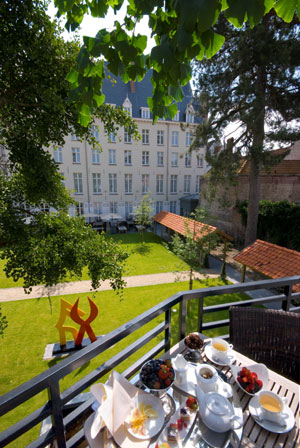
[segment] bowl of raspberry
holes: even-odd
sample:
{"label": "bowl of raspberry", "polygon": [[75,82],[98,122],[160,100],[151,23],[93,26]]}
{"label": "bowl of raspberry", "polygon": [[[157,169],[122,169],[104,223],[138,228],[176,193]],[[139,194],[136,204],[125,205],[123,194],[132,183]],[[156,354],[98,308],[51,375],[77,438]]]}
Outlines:
{"label": "bowl of raspberry", "polygon": [[241,389],[248,395],[253,396],[257,394],[261,390],[267,388],[269,378],[268,371],[267,367],[263,364],[255,364],[247,366],[240,366],[232,365],[231,368],[233,376],[236,382]]}
{"label": "bowl of raspberry", "polygon": [[173,368],[171,359],[161,360],[163,359],[153,359],[144,364],[140,372],[140,379],[143,384],[146,388],[150,389],[150,392],[160,397],[162,397],[172,385],[174,381],[175,377],[175,372]]}

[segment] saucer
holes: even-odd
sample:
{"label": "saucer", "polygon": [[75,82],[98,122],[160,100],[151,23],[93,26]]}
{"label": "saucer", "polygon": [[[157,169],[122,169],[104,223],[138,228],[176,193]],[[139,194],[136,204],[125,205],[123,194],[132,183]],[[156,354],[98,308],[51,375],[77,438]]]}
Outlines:
{"label": "saucer", "polygon": [[222,361],[213,357],[212,352],[212,348],[210,344],[209,344],[205,346],[204,352],[206,356],[209,360],[215,364],[222,366],[227,366],[233,364],[236,359],[236,357],[233,351],[234,350],[229,350],[226,358],[225,361]]}
{"label": "saucer", "polygon": [[271,432],[282,434],[282,433],[286,433],[292,430],[295,424],[295,418],[291,409],[286,405],[284,406],[282,420],[285,421],[286,425],[281,427],[274,422],[267,420],[257,420],[261,415],[261,411],[258,398],[259,397],[255,396],[249,401],[249,411],[256,423],[265,429]]}

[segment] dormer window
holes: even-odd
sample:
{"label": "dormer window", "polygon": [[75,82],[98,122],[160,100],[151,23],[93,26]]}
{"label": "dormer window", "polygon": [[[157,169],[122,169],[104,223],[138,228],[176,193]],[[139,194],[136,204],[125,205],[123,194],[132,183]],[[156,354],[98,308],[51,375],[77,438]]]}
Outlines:
{"label": "dormer window", "polygon": [[122,106],[124,111],[128,113],[131,117],[132,115],[132,105],[128,97],[127,96]]}
{"label": "dormer window", "polygon": [[174,115],[173,121],[179,121],[180,112],[178,110],[175,116]]}
{"label": "dormer window", "polygon": [[141,107],[141,118],[148,119],[150,119],[150,109],[145,107]]}
{"label": "dormer window", "polygon": [[186,112],[186,123],[194,123],[194,109],[191,105],[187,107]]}

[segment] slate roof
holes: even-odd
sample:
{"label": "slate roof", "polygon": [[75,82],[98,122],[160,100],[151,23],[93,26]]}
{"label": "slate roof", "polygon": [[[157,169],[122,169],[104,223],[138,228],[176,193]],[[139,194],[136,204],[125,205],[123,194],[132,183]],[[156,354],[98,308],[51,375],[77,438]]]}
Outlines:
{"label": "slate roof", "polygon": [[186,230],[189,229],[191,233],[195,233],[195,240],[200,239],[212,233],[216,232],[227,239],[233,240],[233,238],[227,235],[215,227],[207,224],[203,223],[169,212],[161,211],[153,217],[153,220],[158,223],[182,235],[186,235]]}
{"label": "slate roof", "polygon": [[[132,118],[141,118],[141,112],[140,108],[143,107],[148,108],[147,98],[152,96],[153,87],[151,82],[152,70],[149,70],[146,74],[142,81],[139,82],[135,81],[135,93],[132,93],[130,83],[131,82],[125,83],[120,78],[110,74],[111,78],[117,82],[113,84],[112,80],[105,78],[103,85],[103,92],[106,97],[105,102],[107,103],[114,104],[121,107],[123,104],[127,96],[132,104]],[[179,117],[179,121],[185,122],[185,114],[187,106],[193,101],[191,86],[188,84],[182,87],[184,94],[184,99],[181,103],[177,103],[180,114]],[[195,123],[200,122],[201,121],[200,117],[195,116]]]}
{"label": "slate roof", "polygon": [[[261,240],[256,240],[253,244],[247,247],[241,252],[234,257],[234,260],[270,278],[274,279],[291,276],[298,275],[300,274],[300,252],[283,247]],[[298,284],[293,287],[293,291],[300,291],[300,284]]]}

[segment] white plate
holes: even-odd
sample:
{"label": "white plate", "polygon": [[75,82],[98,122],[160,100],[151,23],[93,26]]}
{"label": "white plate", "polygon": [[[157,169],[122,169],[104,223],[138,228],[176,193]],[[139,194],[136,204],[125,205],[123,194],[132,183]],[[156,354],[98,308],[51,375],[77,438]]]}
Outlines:
{"label": "white plate", "polygon": [[212,348],[210,344],[208,344],[207,346],[206,344],[204,351],[206,356],[209,360],[215,364],[222,366],[228,366],[232,364],[233,364],[236,359],[235,355],[233,351],[234,350],[229,350],[226,359],[223,361],[213,357],[212,352]]}
{"label": "white plate", "polygon": [[[168,434],[167,427],[169,427],[171,423],[176,423],[177,421],[180,417],[180,408],[186,407],[185,406],[185,402],[182,402],[178,410],[173,414],[166,427],[161,434],[157,440],[152,444],[151,444],[149,448],[153,448],[158,444],[167,442],[169,443],[171,447],[178,448],[178,446],[177,441],[172,442],[170,441],[168,442]],[[190,420],[186,421],[185,420],[186,426],[187,427],[183,427],[179,432],[179,436],[182,443],[184,443],[185,440],[189,434],[193,425],[195,419],[198,414],[196,410],[195,412],[191,412],[190,416],[191,416]]]}
{"label": "white plate", "polygon": [[295,418],[291,409],[286,405],[284,406],[282,419],[286,422],[286,426],[279,427],[274,421],[274,423],[268,420],[259,420],[255,417],[260,417],[262,412],[260,408],[258,397],[254,396],[249,403],[249,411],[251,415],[254,419],[256,423],[265,429],[271,432],[278,433],[286,433],[292,430],[295,424]]}
{"label": "white plate", "polygon": [[142,439],[144,440],[149,439],[159,433],[162,428],[164,424],[164,412],[163,407],[160,401],[149,393],[150,394],[138,394],[135,399],[133,406],[138,407],[140,403],[149,404],[151,405],[153,409],[157,412],[158,416],[155,418],[147,418],[145,424],[145,435],[137,434],[132,431],[130,427],[130,423],[129,423],[131,415],[129,415],[125,422],[125,426],[128,432],[134,437],[138,439]]}
{"label": "white plate", "polygon": [[[189,365],[186,376],[186,381],[179,383],[176,378],[173,385],[184,392],[185,392],[189,395],[196,397],[196,388],[198,385],[196,375],[196,366]],[[225,382],[222,378],[218,376],[216,383],[215,391],[227,398],[232,397],[233,393],[231,385]]]}
{"label": "white plate", "polygon": [[256,373],[258,377],[262,382],[262,387],[259,391],[254,394],[252,394],[246,391],[240,384],[237,380],[238,374],[242,369],[244,366],[240,366],[232,365],[231,368],[232,373],[235,381],[242,391],[250,396],[254,396],[263,389],[267,388],[269,378],[268,371],[267,367],[263,364],[262,364],[257,363],[252,365],[246,366],[245,367],[251,371]]}

